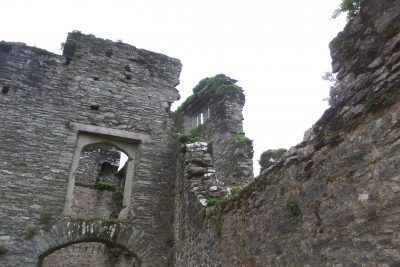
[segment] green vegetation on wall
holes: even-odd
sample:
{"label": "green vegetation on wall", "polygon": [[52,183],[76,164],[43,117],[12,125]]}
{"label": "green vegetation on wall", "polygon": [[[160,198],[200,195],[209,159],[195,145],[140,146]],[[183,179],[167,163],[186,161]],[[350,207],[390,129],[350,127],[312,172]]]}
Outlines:
{"label": "green vegetation on wall", "polygon": [[244,143],[250,140],[248,137],[246,137],[244,133],[235,133],[230,136],[230,140],[233,142],[238,143]]}
{"label": "green vegetation on wall", "polygon": [[3,255],[7,253],[8,252],[8,248],[3,245],[0,245],[0,255]]}
{"label": "green vegetation on wall", "polygon": [[333,18],[336,18],[341,12],[346,13],[347,11],[347,18],[349,22],[354,16],[360,12],[361,5],[364,0],[342,0],[342,1],[339,6],[339,7],[334,13]]}
{"label": "green vegetation on wall", "polygon": [[211,78],[207,77],[201,80],[193,89],[193,94],[186,99],[176,111],[176,114],[180,112],[196,100],[198,96],[208,92],[214,93],[217,95],[223,95],[227,93],[240,91],[240,87],[236,85],[237,80],[232,79],[224,74],[219,74]]}
{"label": "green vegetation on wall", "polygon": [[290,219],[293,224],[296,224],[301,220],[302,214],[301,210],[299,206],[295,200],[291,197],[289,197],[286,201],[285,205]]}
{"label": "green vegetation on wall", "polygon": [[202,132],[203,128],[202,125],[199,126],[190,130],[189,132],[181,133],[178,134],[178,141],[182,143],[183,144],[187,144],[197,142],[204,141],[203,137],[202,136]]}

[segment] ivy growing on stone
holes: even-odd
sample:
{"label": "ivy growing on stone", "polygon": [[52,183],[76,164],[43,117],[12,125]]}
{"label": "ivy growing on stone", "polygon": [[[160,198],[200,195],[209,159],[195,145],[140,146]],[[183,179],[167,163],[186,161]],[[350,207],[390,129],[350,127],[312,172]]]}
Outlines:
{"label": "ivy growing on stone", "polygon": [[192,143],[204,141],[204,137],[203,139],[202,134],[203,129],[202,125],[199,126],[190,130],[189,132],[181,133],[178,134],[178,141],[183,144],[187,144]]}
{"label": "ivy growing on stone", "polygon": [[235,133],[230,136],[230,140],[233,142],[238,143],[244,143],[250,140],[248,137],[246,137],[244,133]]}
{"label": "ivy growing on stone", "polygon": [[230,191],[230,194],[234,196],[238,195],[240,193],[241,189],[239,186],[233,186]]}
{"label": "ivy growing on stone", "polygon": [[299,206],[295,200],[291,197],[289,197],[286,201],[285,205],[290,219],[292,223],[296,224],[301,220],[302,214],[301,210]]}
{"label": "ivy growing on stone", "polygon": [[207,77],[201,80],[193,89],[193,94],[186,99],[176,111],[176,114],[180,112],[196,100],[198,96],[207,93],[214,93],[217,95],[223,95],[227,93],[234,92],[241,90],[241,88],[236,85],[237,80],[232,79],[224,74],[219,74],[213,77]]}
{"label": "ivy growing on stone", "polygon": [[95,188],[100,190],[104,190],[113,191],[117,188],[115,186],[106,182],[100,181],[102,180],[97,180],[95,183]]}
{"label": "ivy growing on stone", "polygon": [[347,18],[349,22],[355,15],[357,15],[360,11],[361,5],[364,0],[342,0],[342,1],[339,6],[338,9],[336,9],[332,17],[335,18],[341,13],[346,13],[347,11]]}

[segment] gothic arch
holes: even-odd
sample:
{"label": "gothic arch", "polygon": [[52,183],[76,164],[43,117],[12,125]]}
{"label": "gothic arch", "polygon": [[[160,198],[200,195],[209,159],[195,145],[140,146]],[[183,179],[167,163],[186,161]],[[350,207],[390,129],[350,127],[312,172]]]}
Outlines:
{"label": "gothic arch", "polygon": [[104,143],[109,144],[115,147],[125,153],[128,157],[127,169],[126,174],[125,186],[123,194],[123,208],[119,215],[119,219],[127,219],[129,214],[131,202],[131,198],[134,175],[134,168],[135,160],[137,149],[137,143],[128,142],[125,140],[116,139],[111,136],[106,136],[83,133],[80,132],[77,138],[75,150],[73,157],[70,174],[68,180],[68,185],[67,189],[66,202],[64,208],[63,214],[67,216],[72,216],[72,208],[74,199],[75,183],[75,177],[79,164],[81,153],[84,148],[91,145],[99,144]]}

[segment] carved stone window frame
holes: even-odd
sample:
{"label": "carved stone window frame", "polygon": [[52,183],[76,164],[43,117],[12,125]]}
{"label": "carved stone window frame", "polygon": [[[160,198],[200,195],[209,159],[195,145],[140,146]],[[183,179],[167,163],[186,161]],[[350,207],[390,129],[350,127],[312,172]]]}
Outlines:
{"label": "carved stone window frame", "polygon": [[78,168],[82,150],[87,145],[99,143],[108,143],[123,151],[128,156],[126,177],[125,181],[123,197],[123,208],[118,217],[119,220],[127,219],[131,208],[131,198],[134,179],[134,174],[135,160],[139,144],[143,142],[148,142],[151,140],[150,135],[138,133],[102,127],[72,122],[68,125],[77,133],[76,144],[68,180],[66,200],[63,212],[64,216],[72,216],[72,207],[74,202],[75,192],[75,176]]}

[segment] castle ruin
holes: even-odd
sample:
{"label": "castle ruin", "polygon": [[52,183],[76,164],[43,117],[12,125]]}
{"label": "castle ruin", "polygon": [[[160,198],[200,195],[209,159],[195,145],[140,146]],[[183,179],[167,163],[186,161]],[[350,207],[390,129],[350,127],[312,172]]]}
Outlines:
{"label": "castle ruin", "polygon": [[171,104],[180,98],[177,89],[181,65],[179,60],[122,43],[105,40],[77,32],[69,33],[61,56],[21,43],[0,42],[0,266],[243,266],[400,266],[400,0],[365,0],[360,11],[330,44],[333,72],[337,74],[337,81],[330,91],[330,107],[305,135],[303,142],[285,151],[267,151],[261,158],[261,174],[254,178],[252,166],[252,142],[243,133],[242,114],[245,96],[235,80],[222,74],[199,81],[192,94],[175,113],[170,111]]}

